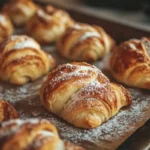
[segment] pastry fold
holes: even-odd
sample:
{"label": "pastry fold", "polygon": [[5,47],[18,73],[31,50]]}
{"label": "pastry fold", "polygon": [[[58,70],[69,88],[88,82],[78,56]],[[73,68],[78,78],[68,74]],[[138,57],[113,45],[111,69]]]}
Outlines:
{"label": "pastry fold", "polygon": [[15,25],[21,27],[19,26],[24,26],[28,21],[34,14],[37,11],[38,7],[32,0],[11,0],[4,6],[3,11],[4,12],[8,14],[8,15],[11,19],[14,24]]}
{"label": "pastry fold", "polygon": [[27,36],[22,35],[20,36],[12,36],[7,38],[0,46],[0,78],[5,81],[15,84],[21,85],[26,83],[30,81],[33,81],[39,78],[47,73],[51,69],[55,66],[55,61],[51,55],[43,51],[40,46],[36,41],[31,38]]}
{"label": "pastry fold", "polygon": [[7,15],[3,13],[1,13],[0,16],[0,43],[1,43],[9,36],[13,34],[14,28],[11,21]]}
{"label": "pastry fold", "polygon": [[66,31],[57,42],[57,49],[60,54],[64,57],[70,60],[77,61],[87,61],[85,62],[95,61],[101,58],[102,58],[111,51],[115,44],[114,40],[107,34],[103,28],[95,25],[91,26],[92,25],[78,23],[71,27],[66,30]]}
{"label": "pastry fold", "polygon": [[65,32],[66,28],[73,25],[74,23],[73,19],[72,19],[68,13],[63,10],[55,8],[49,5],[42,9],[42,8],[37,11],[34,16],[30,19],[28,23],[27,22],[26,30],[28,34],[29,35],[38,41],[39,43],[44,44],[48,44],[54,42]]}
{"label": "pastry fold", "polygon": [[67,142],[65,142],[59,138],[58,132],[55,126],[50,123],[49,121],[42,119],[43,120],[37,119],[31,119],[25,120],[18,119],[14,120],[11,120],[6,122],[0,123],[0,149],[3,150],[85,150],[82,148]]}
{"label": "pastry fold", "polygon": [[114,78],[118,81],[132,87],[142,88],[146,89],[150,89],[150,39],[148,38],[143,38],[140,40],[136,39],[132,39],[128,41],[126,41],[120,44],[119,46],[115,47],[111,55],[110,60],[110,70]]}
{"label": "pastry fold", "polygon": [[120,85],[115,84],[110,82],[108,78],[96,67],[86,63],[82,62],[72,62],[74,63],[60,65],[53,71],[49,74],[47,80],[43,84],[41,88],[40,95],[42,104],[44,105],[47,110],[56,114],[68,122],[72,124],[77,127],[84,128],[94,128],[101,125],[101,124],[109,119],[113,116],[124,106],[130,105],[132,100],[130,94],[125,88]]}
{"label": "pastry fold", "polygon": [[9,103],[8,102],[4,100],[0,100],[0,123],[2,121],[6,121],[12,119],[18,118],[18,114],[14,107]]}

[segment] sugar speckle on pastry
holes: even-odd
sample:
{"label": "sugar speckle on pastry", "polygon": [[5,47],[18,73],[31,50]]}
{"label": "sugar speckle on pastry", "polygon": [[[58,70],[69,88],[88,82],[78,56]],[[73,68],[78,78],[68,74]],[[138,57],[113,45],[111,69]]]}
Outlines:
{"label": "sugar speckle on pastry", "polygon": [[69,26],[72,26],[74,23],[73,19],[70,16],[66,11],[52,7],[52,6],[49,5],[43,8],[40,8],[35,14],[29,21],[26,26],[26,30],[28,34],[39,42],[39,43],[44,44],[49,44],[55,42],[56,42]]}
{"label": "sugar speckle on pastry", "polygon": [[114,40],[106,33],[104,29],[99,26],[94,25],[90,25],[81,23],[77,23],[73,26],[69,27],[63,35],[58,39],[57,44],[57,49],[58,51],[61,55],[69,60],[76,61],[83,61],[90,62],[95,61],[102,58],[111,51],[115,44]]}
{"label": "sugar speckle on pastry", "polygon": [[15,84],[21,85],[31,81],[33,81],[47,74],[49,70],[53,69],[56,66],[54,58],[47,53],[42,50],[41,49],[40,45],[33,39],[27,36],[23,35],[16,35],[14,36],[8,37],[0,46],[1,49],[0,54],[0,68],[1,68],[0,72],[0,76],[1,80],[2,80]]}
{"label": "sugar speckle on pastry", "polygon": [[76,127],[89,129],[90,128],[94,128],[100,126],[104,122],[111,118],[113,116],[118,113],[118,112],[122,107],[127,106],[131,104],[132,100],[131,96],[127,90],[121,86],[110,82],[108,78],[96,67],[86,63],[82,62],[74,62],[69,64],[64,64],[59,66],[51,72],[49,74],[47,78],[43,84],[40,92],[41,102],[47,110],[56,114],[68,122],[72,124]]}

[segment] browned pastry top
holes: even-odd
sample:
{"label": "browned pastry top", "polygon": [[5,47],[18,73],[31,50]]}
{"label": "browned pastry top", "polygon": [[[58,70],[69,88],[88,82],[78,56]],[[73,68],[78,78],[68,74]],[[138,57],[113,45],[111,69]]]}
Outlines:
{"label": "browned pastry top", "polygon": [[44,75],[51,69],[55,66],[55,61],[51,55],[43,51],[38,43],[30,37],[22,35],[19,36],[15,35],[17,36],[12,36],[7,38],[0,46],[0,68],[1,68],[0,72],[0,76],[2,80],[8,81],[15,84],[24,84],[30,81],[35,80],[40,77]]}
{"label": "browned pastry top", "polygon": [[7,37],[13,34],[13,29],[14,31],[13,26],[10,19],[9,18],[5,13],[1,13],[0,16],[0,43],[4,41]]}
{"label": "browned pastry top", "polygon": [[11,12],[15,14],[20,13],[21,9],[22,8],[22,12],[23,11],[25,12],[28,13],[26,11],[28,10],[25,10],[25,8],[24,9],[24,11],[23,8],[24,7],[21,7],[23,5],[20,4],[25,4],[23,6],[27,6],[28,7],[30,8],[26,8],[27,9],[30,9],[31,6],[31,8],[35,9],[37,7],[33,2],[33,0],[10,0],[9,3],[4,6],[3,11],[7,13],[8,11],[8,15],[10,11]]}
{"label": "browned pastry top", "polygon": [[64,64],[57,67],[54,71],[50,72],[46,81],[42,85],[40,94],[42,103],[49,111],[54,113],[61,117],[65,120],[77,127],[84,128],[94,128],[100,125],[118,112],[121,107],[131,104],[132,100],[131,96],[127,90],[121,86],[110,82],[108,78],[97,68],[91,65],[84,62],[74,62],[72,63]]}
{"label": "browned pastry top", "polygon": [[24,26],[27,22],[34,14],[39,7],[31,0],[10,0],[5,6],[4,4],[3,11],[4,12],[8,14],[8,15],[11,19],[13,23],[17,26]]}
{"label": "browned pastry top", "polygon": [[60,139],[57,131],[56,127],[49,122],[48,120],[40,119],[31,119],[25,120],[18,119],[14,120],[11,120],[6,122],[0,123],[0,149],[3,150],[49,150],[83,150],[83,148],[76,146],[68,142],[65,142]]}
{"label": "browned pastry top", "polygon": [[[69,21],[69,15],[66,11],[52,7],[53,6],[49,5],[47,6],[42,9],[40,9],[37,11],[35,16],[37,16],[39,20],[40,18],[42,22],[43,20],[46,24],[47,21],[47,23],[49,22],[53,23],[53,21],[56,25],[57,23],[60,24],[60,22],[63,26],[65,23],[66,27],[68,23],[68,26],[71,22],[71,20],[72,22],[71,17]],[[52,25],[54,24],[50,24],[48,25]],[[66,18],[67,16],[68,18]]]}
{"label": "browned pastry top", "polygon": [[[84,80],[86,85],[86,81],[90,80],[92,77],[92,81],[93,80],[97,78],[98,78],[99,82],[105,86],[105,84],[107,88],[107,84],[110,83],[109,79],[105,76],[102,73],[102,72],[89,64],[82,62],[82,64],[81,66],[81,62],[74,62],[70,64],[64,64],[59,66],[53,71],[48,75],[47,82],[44,83],[46,84],[43,95],[43,100],[47,103],[49,103],[49,98],[53,96],[53,92],[57,92],[59,88],[61,91],[65,90],[66,86],[65,86],[63,90],[63,83],[65,85],[67,81],[68,83],[72,84],[83,84],[82,81]],[[99,90],[98,88],[97,90]],[[81,80],[81,83],[80,82]]]}
{"label": "browned pastry top", "polygon": [[136,39],[132,39],[121,44],[113,50],[112,55],[110,61],[110,68],[114,77],[119,81],[131,86],[142,88],[146,88],[150,89],[150,82],[149,78],[150,74],[149,75],[150,69],[150,39],[148,38],[143,38],[140,40]]}
{"label": "browned pastry top", "polygon": [[[27,120],[23,120],[17,119],[19,120],[11,120],[7,122],[1,123],[0,128],[0,140],[4,140],[5,141],[1,142],[0,141],[2,150],[9,150],[7,149],[16,150],[37,150],[39,149],[44,150],[49,147],[51,149],[52,147],[52,150],[56,150],[55,148],[56,146],[54,145],[58,143],[56,142],[60,142],[59,139],[57,131],[55,127],[47,121],[45,120],[31,119]],[[47,143],[49,142],[52,142],[51,146]]]}
{"label": "browned pastry top", "polygon": [[26,30],[29,35],[34,38],[39,42],[42,44],[48,44],[57,41],[57,40],[65,31],[68,26],[72,26],[74,23],[74,21],[66,11],[52,7],[52,6],[49,5],[47,6],[37,10],[35,14],[29,21],[26,26]]}
{"label": "browned pastry top", "polygon": [[75,61],[94,61],[103,57],[108,53],[109,53],[114,46],[115,44],[114,40],[108,35],[102,27],[94,25],[90,25],[81,23],[77,23],[73,26],[69,27],[66,31],[58,41],[57,44],[57,48],[62,56],[66,57],[68,59]]}
{"label": "browned pastry top", "polygon": [[[115,63],[114,68],[113,68],[115,72],[121,74],[125,72],[126,70],[127,69],[131,67],[136,65],[137,63],[140,64],[147,62],[149,62],[150,64],[150,40],[146,38],[144,38],[140,40],[134,39],[128,41],[123,43],[118,47],[114,50],[116,55],[114,56],[116,57],[112,59],[118,59],[118,61],[115,61]],[[145,68],[144,66],[143,70]]]}
{"label": "browned pastry top", "polygon": [[6,101],[2,100],[0,100],[0,123],[2,121],[6,121],[6,120],[18,118],[18,114],[16,110],[15,110],[13,106]]}

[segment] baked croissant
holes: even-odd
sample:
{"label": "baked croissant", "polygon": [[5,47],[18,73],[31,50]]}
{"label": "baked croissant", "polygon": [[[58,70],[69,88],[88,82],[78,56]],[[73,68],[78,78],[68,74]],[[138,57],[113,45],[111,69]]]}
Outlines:
{"label": "baked croissant", "polygon": [[16,110],[15,110],[13,106],[6,101],[2,100],[0,100],[0,123],[2,121],[6,121],[6,120],[18,118],[18,114]]}
{"label": "baked croissant", "polygon": [[77,127],[86,128],[93,128],[99,126],[117,113],[121,107],[131,104],[131,97],[129,93],[126,89],[119,85],[110,82],[108,78],[97,68],[89,64],[82,62],[76,63],[78,62],[72,62],[74,63],[60,65],[53,71],[49,74],[47,80],[43,84],[41,88],[40,95],[42,104],[44,105],[47,110],[56,114],[65,120]]}
{"label": "baked croissant", "polygon": [[11,83],[21,85],[26,83],[37,79],[44,75],[51,69],[55,66],[55,62],[51,55],[47,54],[46,52],[42,51],[40,46],[36,41],[31,38],[27,36],[12,36],[8,38],[1,44],[0,49],[1,49],[0,54],[0,78],[5,81],[7,81]]}
{"label": "baked croissant", "polygon": [[84,61],[88,62],[91,61],[95,61],[101,58],[105,55],[110,52],[110,51],[114,45],[115,42],[114,41],[101,27],[95,25],[91,26],[86,24],[75,24],[75,25],[67,29],[66,31],[60,39],[58,40],[57,45],[58,52],[63,56],[68,59],[76,61]]}
{"label": "baked croissant", "polygon": [[142,88],[146,89],[150,89],[150,39],[146,38],[142,38],[141,40],[136,39],[132,39],[121,44],[113,50],[110,60],[110,69],[114,78],[120,82],[132,87]]}
{"label": "baked croissant", "polygon": [[33,119],[23,120],[18,119],[14,120],[11,120],[0,124],[0,149],[3,150],[83,150],[83,148],[76,146],[67,144],[67,143],[62,141],[59,137],[56,127],[46,120]]}
{"label": "baked croissant", "polygon": [[8,15],[11,19],[13,23],[17,26],[24,26],[28,21],[34,14],[38,8],[38,7],[35,3],[34,4],[32,0],[10,0],[10,2],[4,6],[3,11],[8,14]]}
{"label": "baked croissant", "polygon": [[54,42],[65,32],[66,28],[73,25],[74,23],[74,22],[71,18],[68,13],[62,10],[58,9],[55,8],[51,6],[48,6],[43,9],[39,9],[36,13],[27,24],[26,29],[28,34],[34,38],[39,42],[42,44],[48,44]]}
{"label": "baked croissant", "polygon": [[13,31],[14,29],[10,19],[9,18],[6,14],[0,14],[0,43],[4,40],[9,36],[13,34]]}

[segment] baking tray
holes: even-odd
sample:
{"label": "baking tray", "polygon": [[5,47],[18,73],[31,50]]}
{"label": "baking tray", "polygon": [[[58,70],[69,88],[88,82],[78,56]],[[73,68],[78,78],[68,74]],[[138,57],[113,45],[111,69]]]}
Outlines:
{"label": "baking tray", "polygon": [[[39,90],[43,81],[45,80],[46,76],[31,83],[21,86],[17,86],[8,84],[4,82],[0,82],[0,98],[7,100],[14,106],[19,113],[21,118],[25,119],[30,118],[35,118],[35,117],[48,119],[50,121],[58,127],[61,137],[69,140],[73,142],[73,143],[77,143],[81,145],[89,150],[113,150],[120,146],[123,142],[147,121],[150,117],[150,92],[145,90],[136,89],[128,88],[133,98],[133,104],[128,107],[123,109],[115,116],[101,126],[97,128],[89,130],[85,130],[74,127],[58,117],[49,112],[41,105],[39,95]],[[66,8],[75,20],[88,23],[93,24],[101,25],[118,43],[125,40],[132,38],[138,38],[144,36],[150,36],[150,32],[143,31],[139,29],[137,29],[116,23],[108,20],[100,19],[96,17],[74,11]],[[41,48],[46,51],[52,54],[56,59],[58,64],[69,62],[64,59],[57,54],[56,49],[54,45],[49,46],[45,46]],[[103,59],[92,64],[96,65],[100,69],[108,76],[112,79],[104,65],[107,63],[107,59]],[[17,30],[17,33],[24,34],[24,30]]]}

